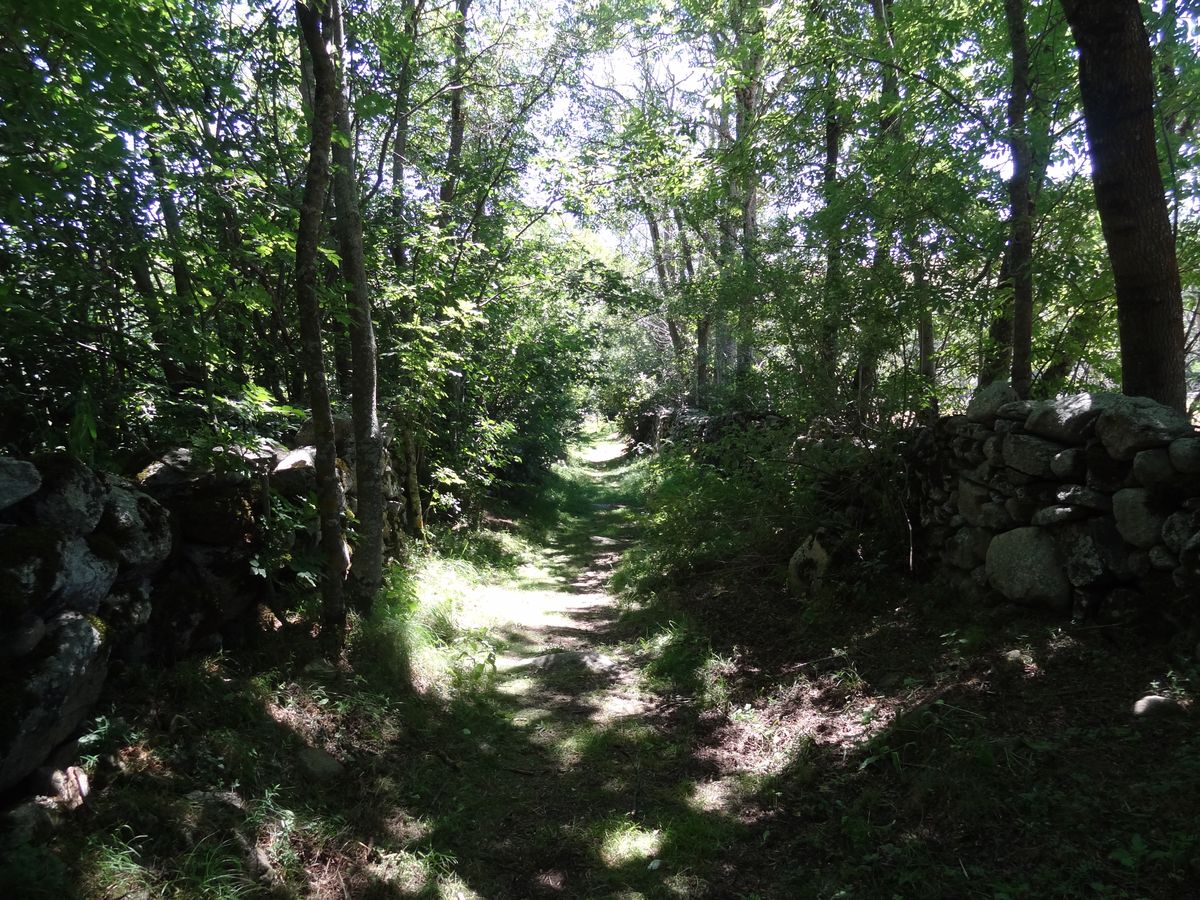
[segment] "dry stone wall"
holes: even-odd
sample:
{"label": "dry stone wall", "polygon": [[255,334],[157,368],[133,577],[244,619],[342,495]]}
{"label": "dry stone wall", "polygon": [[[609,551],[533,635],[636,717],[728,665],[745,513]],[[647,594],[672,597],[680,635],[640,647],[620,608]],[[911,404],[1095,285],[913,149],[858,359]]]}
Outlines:
{"label": "dry stone wall", "polygon": [[[115,664],[171,660],[195,649],[213,650],[242,641],[255,622],[258,602],[278,602],[274,586],[289,573],[278,569],[263,578],[264,548],[300,556],[317,544],[316,519],[284,525],[270,518],[274,499],[299,504],[315,490],[314,448],[302,445],[292,450],[264,439],[255,445],[199,454],[189,449],[172,450],[131,479],[95,471],[68,455],[31,460],[0,459],[0,794],[15,788],[50,757],[81,725]],[[387,463],[384,480],[389,544],[397,545],[404,528],[403,479]],[[339,446],[343,494],[353,507],[352,446],[344,439]]]}
{"label": "dry stone wall", "polygon": [[909,461],[919,486],[922,550],[926,561],[964,585],[993,593],[1016,604],[1044,607],[1080,621],[1125,622],[1152,615],[1183,623],[1195,623],[1200,593],[1200,437],[1185,416],[1147,399],[1100,393],[1075,395],[1048,401],[1019,401],[1007,385],[994,385],[976,394],[965,415],[948,416],[916,436]]}

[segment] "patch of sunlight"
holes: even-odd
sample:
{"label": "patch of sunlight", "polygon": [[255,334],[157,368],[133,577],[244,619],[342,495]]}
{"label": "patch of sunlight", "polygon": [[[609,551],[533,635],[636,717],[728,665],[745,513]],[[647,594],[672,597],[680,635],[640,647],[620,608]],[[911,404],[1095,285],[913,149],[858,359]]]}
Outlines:
{"label": "patch of sunlight", "polygon": [[514,726],[523,727],[535,727],[541,723],[548,721],[552,721],[555,717],[555,713],[550,710],[542,708],[525,708],[513,715],[512,722]]}
{"label": "patch of sunlight", "polygon": [[711,892],[709,883],[697,875],[678,873],[667,876],[663,882],[663,887],[674,896],[685,898],[709,896]]}
{"label": "patch of sunlight", "polygon": [[649,830],[631,822],[621,822],[608,827],[602,834],[599,849],[600,858],[609,867],[616,868],[640,861],[648,861],[657,856],[662,845],[662,833],[660,829]]}
{"label": "patch of sunlight", "polygon": [[368,865],[367,872],[373,878],[404,895],[413,895],[422,894],[428,889],[433,877],[426,862],[419,857],[406,851],[394,851],[378,850],[379,861]]}
{"label": "patch of sunlight", "polygon": [[485,900],[484,896],[474,890],[455,874],[450,874],[439,880],[436,896],[442,900]]}
{"label": "patch of sunlight", "polygon": [[702,813],[718,813],[731,814],[737,812],[762,784],[764,779],[755,775],[739,773],[731,776],[693,783],[688,791],[686,802],[694,811]]}
{"label": "patch of sunlight", "polygon": [[[517,697],[528,696],[537,690],[538,684],[532,678],[526,677],[510,678],[498,684],[496,688],[497,692],[503,695]],[[497,672],[504,672],[525,664],[526,658],[503,655],[496,659]]]}

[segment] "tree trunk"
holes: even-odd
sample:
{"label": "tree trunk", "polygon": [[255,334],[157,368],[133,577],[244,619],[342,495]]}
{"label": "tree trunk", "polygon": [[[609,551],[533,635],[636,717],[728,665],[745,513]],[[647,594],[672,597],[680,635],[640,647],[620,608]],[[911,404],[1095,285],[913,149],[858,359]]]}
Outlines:
{"label": "tree trunk", "polygon": [[1114,276],[1121,352],[1123,390],[1126,394],[1147,396],[1183,412],[1186,408],[1182,298],[1175,243],[1157,157],[1154,115],[1154,75],[1148,37],[1137,0],[1061,0],[1079,51],[1079,78],[1092,163],[1092,177],[1097,206]]}
{"label": "tree trunk", "polygon": [[389,252],[398,276],[404,276],[407,265],[407,254],[404,246],[406,207],[405,178],[409,138],[409,110],[413,77],[413,61],[417,38],[417,31],[424,0],[404,0],[402,12],[407,43],[402,55],[398,77],[396,101],[396,131],[392,149],[391,186],[391,226],[389,242]]}
{"label": "tree trunk", "polygon": [[422,501],[420,491],[417,446],[413,431],[406,427],[403,431],[403,441],[405,456],[405,470],[406,474],[405,489],[407,505],[407,518],[409,531],[416,537],[423,540],[425,536]]}
{"label": "tree trunk", "polygon": [[[348,141],[333,143],[332,155],[335,166],[333,184],[342,273],[349,290],[349,338],[352,368],[352,413],[355,442],[355,482],[357,491],[356,530],[357,541],[350,576],[350,590],[355,605],[362,613],[370,612],[382,582],[383,538],[382,438],[377,407],[377,371],[376,344],[365,261],[363,237],[354,154]],[[330,7],[337,58],[334,69],[337,80],[337,129],[348,138],[350,133],[350,123],[346,68],[348,56],[345,50],[340,0],[332,0]]]}
{"label": "tree trunk", "polygon": [[317,292],[317,260],[325,199],[330,177],[330,146],[337,105],[336,77],[328,51],[325,32],[328,25],[316,11],[298,0],[296,7],[297,20],[314,69],[312,132],[296,245],[296,286],[304,364],[313,416],[316,450],[317,505],[326,570],[321,585],[323,605],[322,641],[329,656],[339,656],[344,643],[346,615],[342,582],[349,564],[341,527],[341,493],[336,468],[336,447],[322,345],[320,308]]}
{"label": "tree trunk", "polygon": [[447,151],[445,176],[439,189],[440,212],[438,218],[438,227],[445,231],[452,219],[451,205],[457,195],[461,166],[461,158],[465,133],[464,88],[463,82],[466,66],[466,24],[471,0],[455,0],[456,20],[454,27],[454,59],[452,77],[449,93],[450,102],[449,117],[449,142]]}
{"label": "tree trunk", "polygon": [[1030,61],[1024,0],[1004,0],[1005,16],[1010,39],[1012,60],[1011,89],[1008,105],[1008,141],[1013,163],[1013,173],[1008,185],[1010,201],[1010,234],[1008,246],[1008,270],[1011,288],[1012,332],[1011,383],[1019,398],[1028,399],[1032,385],[1032,333],[1034,305],[1032,251],[1033,238],[1031,181],[1032,155],[1028,130],[1027,113],[1030,90]]}

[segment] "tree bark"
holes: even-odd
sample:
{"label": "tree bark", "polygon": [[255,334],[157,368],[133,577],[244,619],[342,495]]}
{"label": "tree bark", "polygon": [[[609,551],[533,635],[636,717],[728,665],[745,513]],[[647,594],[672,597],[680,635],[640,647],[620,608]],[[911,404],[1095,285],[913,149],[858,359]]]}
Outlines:
{"label": "tree bark", "polygon": [[465,134],[464,87],[463,83],[466,67],[466,24],[471,0],[454,0],[457,18],[454,28],[454,59],[451,85],[449,92],[450,105],[449,114],[449,141],[446,160],[446,173],[439,190],[439,199],[441,206],[438,218],[438,227],[445,231],[452,219],[451,205],[457,195],[461,168],[461,158]]}
{"label": "tree bark", "polygon": [[330,173],[330,147],[337,106],[337,83],[326,42],[329,24],[314,9],[297,0],[296,12],[301,34],[313,66],[313,107],[311,140],[296,245],[296,287],[304,365],[314,424],[316,452],[317,501],[321,546],[326,568],[321,585],[323,608],[322,641],[329,656],[340,655],[344,643],[346,618],[343,581],[349,562],[341,526],[341,493],[336,468],[336,447],[322,345],[320,306],[317,291],[317,266],[321,227]]}
{"label": "tree bark", "polygon": [[1175,242],[1157,156],[1154,114],[1154,72],[1149,41],[1138,0],[1060,0],[1079,49],[1079,78],[1092,164],[1092,179],[1100,219],[1114,276],[1120,340],[1123,390],[1126,394],[1147,396],[1182,412],[1186,409],[1182,296]]}
{"label": "tree bark", "polygon": [[337,80],[336,126],[347,140],[333,143],[332,154],[334,165],[333,188],[342,272],[349,289],[349,336],[352,370],[352,413],[355,441],[355,482],[357,491],[356,530],[357,541],[350,573],[350,593],[357,608],[366,614],[371,609],[382,582],[383,536],[382,438],[377,406],[377,362],[371,300],[367,279],[355,160],[350,141],[350,120],[343,23],[340,0],[332,0],[330,6],[337,59],[329,61]]}
{"label": "tree bark", "polygon": [[1009,145],[1013,163],[1013,173],[1008,185],[1010,204],[1010,234],[1008,246],[1012,330],[1011,383],[1019,398],[1028,399],[1032,386],[1033,272],[1033,244],[1031,176],[1032,158],[1027,119],[1028,102],[1030,94],[1030,60],[1024,0],[1004,0],[1005,16],[1011,47],[1011,89],[1007,109]]}

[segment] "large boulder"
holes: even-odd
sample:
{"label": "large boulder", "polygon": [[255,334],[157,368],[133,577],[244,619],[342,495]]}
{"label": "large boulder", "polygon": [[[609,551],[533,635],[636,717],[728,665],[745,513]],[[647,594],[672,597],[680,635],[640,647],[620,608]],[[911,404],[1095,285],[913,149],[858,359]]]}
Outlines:
{"label": "large boulder", "polygon": [[1131,461],[1138,451],[1167,445],[1177,438],[1193,435],[1191,424],[1184,414],[1144,397],[1119,397],[1114,399],[1097,420],[1096,433],[1110,454],[1117,460]]}
{"label": "large boulder", "polygon": [[66,455],[45,457],[37,462],[42,480],[41,488],[22,503],[22,509],[33,523],[66,534],[83,535],[90,534],[96,527],[102,515],[106,498],[106,490],[98,477],[78,459]]}
{"label": "large boulder", "polygon": [[1071,602],[1071,586],[1059,557],[1054,540],[1042,529],[1034,527],[1022,527],[997,535],[990,543],[986,556],[986,571],[989,584],[1008,600],[1022,605],[1041,606],[1059,610],[1069,609]]}
{"label": "large boulder", "polygon": [[50,623],[47,641],[53,649],[19,682],[23,687],[8,686],[0,696],[0,792],[11,788],[35,770],[79,725],[98,696],[107,674],[107,650],[100,632],[90,619],[77,613],[64,613]]}
{"label": "large boulder", "polygon": [[1095,422],[1105,410],[1112,406],[1117,397],[1111,394],[1097,393],[1082,393],[1036,404],[1025,421],[1025,429],[1029,433],[1066,444],[1081,444]]}
{"label": "large boulder", "polygon": [[7,457],[0,457],[0,510],[5,509],[35,493],[41,487],[41,475],[32,463]]}

